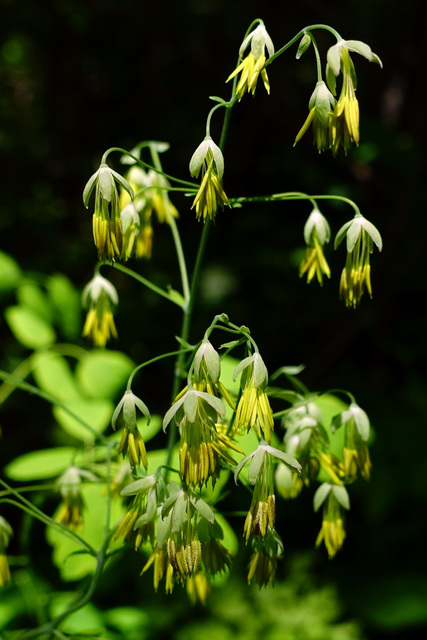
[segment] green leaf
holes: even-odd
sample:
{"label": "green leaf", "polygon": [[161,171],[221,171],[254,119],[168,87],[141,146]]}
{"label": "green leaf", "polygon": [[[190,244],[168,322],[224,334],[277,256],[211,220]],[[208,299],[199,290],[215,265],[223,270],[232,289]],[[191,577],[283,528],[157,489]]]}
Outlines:
{"label": "green leaf", "polygon": [[70,367],[66,359],[52,352],[48,351],[34,354],[33,359],[33,374],[36,382],[39,387],[59,400],[64,402],[80,398],[81,396],[77,387],[75,379]]}
{"label": "green leaf", "polygon": [[5,311],[5,317],[8,324],[15,337],[22,345],[31,349],[43,348],[48,346],[55,342],[56,336],[55,332],[51,326],[41,317],[29,308],[20,305],[8,307]]}
{"label": "green leaf", "polygon": [[[69,555],[82,549],[81,545],[68,537],[55,528],[49,527],[46,532],[47,541],[53,546],[53,562],[58,567],[61,577],[65,581],[79,580],[94,572],[96,564],[95,558],[89,555]],[[95,548],[99,549],[104,540],[107,514],[107,496],[104,485],[92,483],[82,484],[81,491],[85,506],[83,513],[83,529],[79,533],[85,540]],[[124,517],[125,510],[120,501],[113,500],[111,504],[111,524],[116,523]],[[122,547],[122,540],[116,541],[112,540],[109,549],[111,550]]]}
{"label": "green leaf", "polygon": [[80,294],[67,277],[61,274],[56,274],[49,278],[46,286],[53,309],[55,318],[64,336],[68,339],[73,339],[77,337],[81,330],[81,307]]}
{"label": "green leaf", "polygon": [[76,450],[72,447],[58,447],[50,449],[42,450],[27,453],[14,459],[6,466],[5,471],[6,475],[13,480],[24,482],[36,480],[41,480],[56,477],[66,470],[72,463]]}
{"label": "green leaf", "polygon": [[91,397],[109,399],[115,397],[123,388],[126,384],[127,380],[135,365],[129,357],[118,351],[103,350],[90,352],[77,364],[76,371],[76,376],[79,384],[84,393]]}
{"label": "green leaf", "polygon": [[19,266],[15,260],[10,256],[4,252],[0,251],[0,292],[12,290],[18,283],[21,277],[21,272]]}
{"label": "green leaf", "polygon": [[41,288],[36,282],[29,280],[24,280],[18,287],[16,292],[19,305],[30,309],[50,324],[52,323],[53,313],[49,298],[47,296]]}
{"label": "green leaf", "polygon": [[[67,407],[86,424],[97,432],[102,433],[110,423],[111,417],[114,409],[114,405],[111,401],[100,399],[101,400],[79,398],[67,403]],[[61,407],[55,405],[53,412],[55,418],[63,430],[75,438],[86,443],[92,443],[95,437],[91,430],[87,428],[76,418]]]}

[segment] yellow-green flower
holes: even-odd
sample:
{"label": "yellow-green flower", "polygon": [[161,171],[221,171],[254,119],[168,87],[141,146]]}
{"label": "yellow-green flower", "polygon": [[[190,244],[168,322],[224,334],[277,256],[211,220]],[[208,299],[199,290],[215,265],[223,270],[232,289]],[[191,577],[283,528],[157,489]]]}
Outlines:
{"label": "yellow-green flower", "polygon": [[[264,24],[261,22],[256,29],[249,34],[244,40],[239,51],[239,56],[242,61],[227,79],[227,83],[237,75],[241,74],[236,87],[236,95],[240,101],[245,93],[251,93],[254,95],[260,73],[267,93],[271,91],[268,76],[264,67],[266,60],[265,48],[270,58],[274,53],[274,46],[270,37],[265,28]],[[251,50],[247,56],[243,58],[245,50],[251,43]]]}
{"label": "yellow-green flower", "polygon": [[327,87],[325,81],[321,81],[317,83],[309,102],[309,113],[305,122],[295,138],[294,147],[312,124],[313,131],[314,142],[319,152],[323,151],[330,147],[331,140],[330,136],[333,111],[336,102],[333,96]]}
{"label": "yellow-green flower", "polygon": [[342,145],[346,153],[353,142],[358,146],[360,137],[359,132],[359,105],[355,93],[357,85],[357,79],[353,62],[350,55],[350,51],[358,53],[370,61],[382,65],[381,61],[377,55],[373,53],[370,47],[363,42],[352,40],[341,40],[328,50],[327,57],[326,79],[330,90],[335,96],[336,78],[342,71],[343,77],[341,93],[333,113],[331,124],[331,134],[330,145],[334,155]]}
{"label": "yellow-green flower", "polygon": [[156,546],[150,556],[147,562],[141,571],[141,575],[147,571],[151,565],[154,565],[153,582],[155,590],[157,592],[160,581],[165,577],[165,587],[166,593],[172,593],[174,585],[174,571],[169,559],[167,551],[161,546]]}
{"label": "yellow-green flower", "polygon": [[340,298],[345,302],[346,306],[355,308],[359,305],[365,289],[369,294],[372,299],[372,290],[370,272],[370,255],[373,251],[373,245],[375,244],[380,252],[382,249],[382,239],[376,227],[365,218],[359,214],[349,222],[344,225],[337,234],[335,242],[335,248],[339,245],[346,236],[347,254],[346,263],[341,275],[340,286]]}
{"label": "yellow-green flower", "polygon": [[6,549],[9,544],[10,539],[13,534],[12,528],[4,517],[0,516],[0,587],[2,587],[11,581],[11,576],[8,561],[6,554]]}
{"label": "yellow-green flower", "polygon": [[250,508],[245,521],[244,533],[247,543],[252,534],[264,540],[268,530],[274,529],[275,519],[275,501],[273,471],[273,457],[297,472],[301,472],[301,466],[293,456],[272,447],[263,439],[256,450],[240,461],[236,468],[235,477],[235,482],[246,463],[250,460],[248,475],[249,484],[255,485]]}
{"label": "yellow-green flower", "polygon": [[192,208],[196,207],[196,216],[198,220],[203,219],[204,222],[207,218],[214,220],[219,207],[230,206],[228,199],[222,187],[222,179],[224,171],[224,161],[222,152],[208,135],[198,147],[191,158],[189,169],[192,177],[197,177],[202,169],[202,180],[197,194],[192,204]]}
{"label": "yellow-green flower", "polygon": [[86,285],[82,295],[82,301],[83,305],[88,311],[82,335],[91,338],[94,346],[103,348],[111,337],[117,338],[118,336],[113,317],[113,309],[118,303],[118,296],[115,287],[105,278],[98,274]]}
{"label": "yellow-green flower", "polygon": [[240,372],[242,372],[241,380],[240,384],[242,392],[237,408],[235,419],[235,429],[246,428],[248,431],[253,428],[257,431],[259,438],[264,438],[268,443],[271,439],[271,432],[274,427],[274,422],[271,407],[265,389],[268,379],[268,373],[262,358],[257,352],[243,360],[237,366],[233,374],[234,381]]}
{"label": "yellow-green flower", "polygon": [[343,450],[344,470],[345,478],[346,482],[352,482],[356,479],[359,471],[364,479],[368,480],[370,476],[371,462],[368,448],[366,443],[369,439],[370,427],[369,419],[365,411],[356,404],[351,402],[349,408],[334,418],[333,422],[334,428],[343,427],[345,431],[344,436],[344,446]]}
{"label": "yellow-green flower", "polygon": [[83,525],[83,512],[85,505],[81,491],[82,478],[92,481],[96,480],[96,476],[87,471],[71,466],[58,478],[57,483],[58,488],[62,497],[62,500],[55,515],[55,520],[72,530],[81,529]]}
{"label": "yellow-green flower", "polygon": [[316,207],[311,213],[304,227],[304,238],[307,246],[304,258],[301,264],[299,273],[300,277],[307,273],[307,283],[310,283],[315,274],[320,285],[323,285],[323,274],[330,278],[330,270],[323,253],[323,247],[330,239],[330,228],[326,219]]}
{"label": "yellow-green flower", "polygon": [[199,602],[204,605],[208,596],[209,596],[211,591],[210,586],[209,580],[203,571],[199,571],[198,573],[188,576],[186,582],[186,586],[187,594],[193,605]]}
{"label": "yellow-green flower", "polygon": [[340,550],[344,542],[346,536],[344,522],[343,509],[350,509],[348,493],[343,485],[332,485],[328,483],[323,483],[317,491],[314,497],[314,508],[316,512],[323,503],[323,513],[322,526],[315,543],[317,548],[324,541],[330,559],[334,557],[336,553]]}
{"label": "yellow-green flower", "polygon": [[128,192],[130,197],[133,198],[133,191],[129,184],[121,175],[114,171],[106,164],[101,164],[100,168],[91,177],[85,187],[83,194],[83,201],[87,208],[92,191],[95,187],[95,207],[93,217],[93,231],[94,243],[98,250],[98,256],[100,260],[108,259],[113,261],[120,256],[122,249],[122,230],[120,212],[119,196],[116,183],[118,183]]}
{"label": "yellow-green flower", "polygon": [[149,410],[143,401],[134,394],[131,390],[127,390],[120,401],[115,410],[112,417],[112,426],[115,430],[118,419],[123,427],[123,431],[119,447],[119,453],[125,456],[127,452],[131,466],[143,464],[146,469],[148,468],[148,461],[144,441],[137,427],[136,412],[136,407],[140,410],[147,420],[147,425],[151,418]]}
{"label": "yellow-green flower", "polygon": [[253,539],[253,552],[250,559],[248,574],[248,583],[255,581],[260,588],[274,582],[277,569],[278,560],[283,556],[283,544],[281,538],[275,530],[269,529],[265,540]]}

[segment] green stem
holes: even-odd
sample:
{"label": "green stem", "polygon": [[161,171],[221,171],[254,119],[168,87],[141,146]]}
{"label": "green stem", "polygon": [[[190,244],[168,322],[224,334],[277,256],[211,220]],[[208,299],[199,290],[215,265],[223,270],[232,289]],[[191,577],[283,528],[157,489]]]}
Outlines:
{"label": "green stem", "polygon": [[[167,221],[171,229],[178,261],[181,277],[183,295],[187,305],[191,294],[190,293],[187,269],[180,236],[174,217],[169,214]],[[155,146],[151,145],[150,150],[155,169],[160,173],[162,173],[162,167],[158,153],[158,152]],[[165,193],[163,197],[168,198],[167,193]]]}
{"label": "green stem", "polygon": [[185,302],[183,299],[182,301],[177,298],[177,293],[172,294],[158,287],[148,280],[136,272],[121,264],[116,262],[112,263],[105,263],[106,266],[109,266],[128,275],[159,295],[167,299],[182,308],[186,307],[185,306]]}
{"label": "green stem", "polygon": [[328,25],[322,24],[315,24],[306,27],[303,29],[287,43],[276,52],[272,56],[268,58],[264,65],[264,68],[270,64],[303,36],[307,32],[317,29],[323,29],[328,31],[334,35],[339,42],[342,38],[338,32],[334,29]]}
{"label": "green stem", "polygon": [[179,355],[183,352],[186,353],[193,350],[193,347],[189,347],[188,349],[183,349],[171,352],[165,353],[167,354],[162,354],[147,361],[139,365],[134,369],[129,377],[127,387],[127,391],[131,390],[132,383],[135,376],[141,369],[162,359]]}
{"label": "green stem", "polygon": [[175,177],[165,173],[162,171],[157,169],[153,166],[146,163],[141,160],[136,156],[124,149],[117,147],[112,147],[105,152],[101,160],[101,164],[106,164],[106,161],[109,154],[113,152],[119,152],[133,159],[135,163],[146,169],[152,170],[160,174],[166,178],[176,183],[185,185],[193,190],[197,190],[198,185],[189,181],[179,179]]}

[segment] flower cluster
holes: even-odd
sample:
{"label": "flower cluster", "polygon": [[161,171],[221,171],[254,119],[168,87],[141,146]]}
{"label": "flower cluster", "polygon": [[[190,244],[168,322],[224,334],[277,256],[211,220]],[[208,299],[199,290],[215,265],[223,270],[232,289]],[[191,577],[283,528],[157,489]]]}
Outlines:
{"label": "flower cluster", "polygon": [[120,196],[120,213],[122,224],[123,244],[121,258],[126,260],[133,256],[137,258],[151,259],[153,231],[152,222],[154,213],[158,222],[170,224],[171,219],[178,217],[178,211],[171,202],[167,191],[170,185],[163,175],[151,169],[147,171],[134,164],[125,175],[127,180],[136,195],[132,201],[127,191],[123,189]]}
{"label": "flower cluster", "polygon": [[[309,102],[309,115],[295,139],[295,144],[298,142],[311,125],[313,126],[314,142],[319,152],[330,148],[335,155],[342,145],[346,153],[353,143],[359,145],[359,105],[355,93],[357,85],[357,80],[354,65],[349,52],[356,52],[372,62],[382,65],[381,61],[368,45],[362,42],[354,40],[340,40],[329,49],[327,55],[326,82],[319,80]],[[336,79],[342,72],[342,88],[337,102],[334,97],[336,93]]]}

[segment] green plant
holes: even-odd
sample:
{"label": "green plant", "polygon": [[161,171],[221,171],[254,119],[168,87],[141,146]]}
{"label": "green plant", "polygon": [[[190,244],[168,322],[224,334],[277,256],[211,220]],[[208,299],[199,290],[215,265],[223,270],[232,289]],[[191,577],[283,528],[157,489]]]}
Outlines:
{"label": "green plant", "polygon": [[[165,173],[160,158],[169,145],[155,141],[142,142],[131,152],[115,147],[107,150],[82,195],[87,207],[94,192],[93,235],[99,261],[82,297],[87,313],[83,334],[93,340],[95,351],[57,342],[52,325],[56,318],[65,334],[69,301],[75,299],[73,287],[61,276],[44,291],[31,279],[17,285],[22,301],[6,310],[6,319],[16,338],[34,352],[11,373],[1,372],[3,401],[15,388],[32,393],[52,404],[55,419],[69,438],[66,446],[27,453],[11,461],[5,471],[11,480],[42,484],[13,487],[3,479],[0,499],[47,525],[56,563],[66,581],[92,576],[85,592],[34,629],[23,630],[17,638],[67,637],[62,624],[91,601],[106,566],[127,542],[147,556],[140,566],[143,574],[153,566],[155,590],[164,579],[167,593],[177,585],[185,587],[192,602],[206,602],[212,577],[229,572],[238,537],[221,511],[221,500],[233,486],[232,476],[252,493],[250,506],[237,504],[232,515],[244,515],[243,536],[251,551],[247,581],[263,586],[273,583],[284,546],[276,526],[276,493],[285,499],[295,498],[305,486],[319,485],[314,495],[314,511],[323,510],[323,519],[316,546],[324,542],[330,558],[338,552],[345,539],[344,513],[351,507],[347,488],[359,475],[368,480],[371,466],[368,448],[370,426],[368,417],[349,391],[310,392],[299,378],[302,369],[284,366],[270,376],[250,328],[233,323],[225,313],[217,313],[203,335],[191,341],[191,320],[197,301],[200,272],[211,225],[225,208],[240,210],[251,202],[308,201],[311,211],[304,228],[306,250],[299,272],[309,283],[316,277],[320,285],[331,273],[324,253],[332,231],[318,204],[331,199],[350,206],[355,214],[336,234],[335,248],[345,241],[347,255],[340,282],[340,297],[348,307],[357,308],[366,290],[371,297],[370,256],[375,245],[382,250],[381,235],[350,198],[289,192],[257,197],[227,197],[222,183],[225,171],[223,153],[233,107],[248,93],[254,94],[260,76],[269,93],[268,66],[298,41],[297,59],[310,48],[316,53],[317,82],[309,103],[309,114],[294,143],[312,126],[317,151],[348,149],[359,142],[359,118],[353,52],[381,64],[369,46],[359,41],[345,40],[326,24],[306,27],[276,52],[262,20],[252,22],[243,40],[235,70],[228,76],[233,85],[229,101],[215,96],[206,123],[206,135],[190,159],[190,176],[201,179],[200,185]],[[125,354],[104,350],[108,341],[117,335],[113,314],[119,301],[117,290],[106,276],[110,268],[122,272],[182,310],[182,326],[176,350],[155,356],[136,366]],[[182,289],[163,288],[123,264],[132,258],[151,258],[154,219],[171,229]],[[149,399],[134,393],[136,376],[143,380],[149,368],[164,359],[174,359],[171,405],[163,417],[150,415]],[[203,227],[193,274],[189,276],[175,208],[170,199],[177,192],[188,196]],[[0,519],[0,582],[5,585],[11,579],[5,553],[12,533],[8,521]],[[62,500],[53,518],[25,496],[57,490]],[[328,31],[337,41],[327,52],[326,81],[314,34],[319,28]],[[212,118],[221,109],[225,116],[218,145],[211,137]],[[162,427],[168,433],[167,444],[159,450],[148,450],[145,444],[158,435]],[[117,151],[127,168],[124,177],[108,165],[109,156]],[[342,75],[342,89],[336,102],[336,79]],[[111,420],[113,434],[105,434]],[[25,381],[31,373],[36,384]]]}

